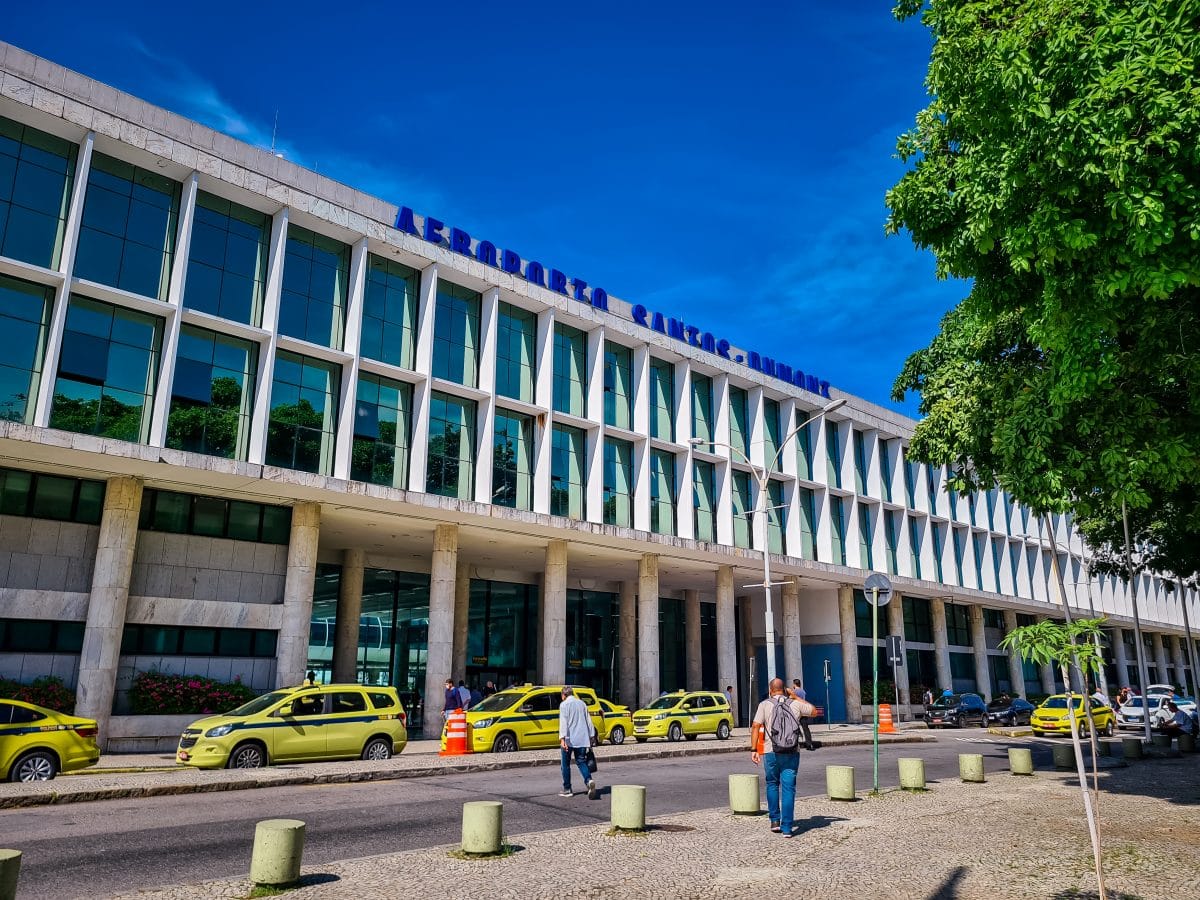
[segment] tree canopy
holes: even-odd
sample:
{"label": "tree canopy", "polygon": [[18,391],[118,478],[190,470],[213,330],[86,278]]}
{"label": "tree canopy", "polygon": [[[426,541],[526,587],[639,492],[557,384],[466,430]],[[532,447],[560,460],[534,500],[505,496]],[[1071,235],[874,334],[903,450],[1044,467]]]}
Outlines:
{"label": "tree canopy", "polygon": [[1200,358],[1195,351],[1200,336],[1200,88],[1196,66],[1200,37],[1200,6],[1186,0],[930,0],[900,0],[897,18],[919,17],[935,38],[926,83],[932,99],[897,145],[909,169],[887,195],[890,232],[908,231],[916,244],[936,254],[938,276],[971,279],[969,294],[945,317],[932,344],[909,357],[892,390],[896,400],[916,390],[923,416],[911,444],[914,457],[952,467],[951,487],[1001,486],[1036,511],[1065,510],[1098,514],[1123,500],[1140,509],[1200,482]]}

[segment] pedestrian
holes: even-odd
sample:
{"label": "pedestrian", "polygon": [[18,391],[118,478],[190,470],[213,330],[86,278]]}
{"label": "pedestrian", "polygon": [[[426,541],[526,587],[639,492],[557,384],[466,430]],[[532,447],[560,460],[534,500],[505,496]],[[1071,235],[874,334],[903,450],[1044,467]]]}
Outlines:
{"label": "pedestrian", "polygon": [[933,704],[934,699],[932,689],[926,688],[923,693],[922,698],[922,704],[927,708]]}
{"label": "pedestrian", "polygon": [[491,696],[496,693],[496,688],[493,681],[488,680],[482,692],[483,697],[486,698]]}
{"label": "pedestrian", "polygon": [[1171,718],[1163,722],[1159,727],[1161,732],[1171,735],[1194,735],[1194,725],[1191,717],[1185,711],[1181,710],[1173,700],[1168,700],[1166,705]]}
{"label": "pedestrian", "polygon": [[732,710],[734,705],[733,698],[733,689],[732,685],[727,685],[724,692],[729,705]]}
{"label": "pedestrian", "polygon": [[798,746],[801,729],[799,723],[801,716],[813,714],[813,707],[808,702],[786,697],[783,679],[775,678],[769,684],[769,697],[760,703],[753,718],[751,737],[752,747],[752,761],[757,765],[761,762],[764,769],[770,830],[791,839],[794,817],[795,789],[799,761]]}
{"label": "pedestrian", "polygon": [[445,682],[445,694],[443,712],[443,721],[447,720],[449,715],[461,707],[461,699],[456,689],[452,680],[448,678]]}
{"label": "pedestrian", "polygon": [[466,686],[464,680],[460,679],[458,683],[457,691],[459,695],[461,708],[465,709],[469,709],[471,705],[471,698],[470,691]]}
{"label": "pedestrian", "polygon": [[306,675],[305,686],[315,686],[317,682],[316,681],[316,674],[314,670],[309,670]]}
{"label": "pedestrian", "polygon": [[1095,689],[1091,695],[1091,699],[1103,706],[1109,706],[1111,701],[1100,689],[1097,685]]}
{"label": "pedestrian", "polygon": [[1131,697],[1131,691],[1128,686],[1124,686],[1119,691],[1117,697],[1117,702],[1118,706],[1126,705]]}
{"label": "pedestrian", "polygon": [[577,765],[587,789],[589,799],[596,799],[597,789],[587,761],[588,752],[596,741],[596,732],[587,708],[583,701],[574,695],[572,686],[564,686],[561,691],[562,699],[559,711],[560,758],[563,789],[559,796],[568,797],[573,796],[571,781],[571,761]]}
{"label": "pedestrian", "polygon": [[482,701],[483,695],[477,687],[470,688],[470,704],[472,708]]}
{"label": "pedestrian", "polygon": [[[811,717],[806,715],[800,718],[800,724],[804,737],[805,749],[808,751],[814,751],[817,749],[813,741],[810,729]],[[806,701],[806,692],[802,686],[800,679],[793,679],[791,694],[793,699]]]}

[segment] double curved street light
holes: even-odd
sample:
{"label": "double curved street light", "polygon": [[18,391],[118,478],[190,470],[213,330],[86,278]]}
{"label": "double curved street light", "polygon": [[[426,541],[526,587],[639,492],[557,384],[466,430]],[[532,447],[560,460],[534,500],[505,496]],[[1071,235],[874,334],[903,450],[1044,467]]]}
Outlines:
{"label": "double curved street light", "polygon": [[847,399],[841,398],[832,401],[786,434],[780,441],[775,457],[764,467],[756,466],[742,449],[727,443],[695,438],[688,441],[692,446],[723,447],[738,455],[751,470],[758,485],[758,500],[754,512],[763,512],[763,583],[765,606],[765,634],[767,657],[767,684],[776,677],[775,654],[775,636],[771,578],[770,573],[767,508],[769,500],[769,474],[774,471],[791,439],[810,424],[844,405]]}

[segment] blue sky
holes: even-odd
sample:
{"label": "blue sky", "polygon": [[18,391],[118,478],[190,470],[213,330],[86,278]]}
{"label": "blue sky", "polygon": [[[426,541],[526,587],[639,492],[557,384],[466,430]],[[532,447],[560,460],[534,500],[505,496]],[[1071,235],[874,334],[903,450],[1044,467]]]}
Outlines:
{"label": "blue sky", "polygon": [[916,403],[891,404],[890,385],[908,353],[928,344],[942,315],[968,291],[966,284],[934,280],[932,257],[915,250],[907,236],[884,237],[884,192],[903,174],[893,144],[926,101],[923,85],[931,38],[916,22],[895,23],[888,2],[717,4],[612,1],[598,11],[567,3],[355,4],[123,4],[121,13],[103,4],[19,4],[7,11],[0,35],[7,41],[255,144],[268,146],[278,111],[277,147],[295,162],[584,278],[623,299],[685,320],[735,343],[821,375],[839,388],[912,414]]}

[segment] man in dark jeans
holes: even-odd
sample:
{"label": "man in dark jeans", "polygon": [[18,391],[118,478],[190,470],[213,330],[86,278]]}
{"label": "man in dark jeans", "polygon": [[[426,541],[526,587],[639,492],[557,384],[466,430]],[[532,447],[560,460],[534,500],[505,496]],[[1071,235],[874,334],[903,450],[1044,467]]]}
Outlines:
{"label": "man in dark jeans", "polygon": [[[799,721],[804,738],[804,744],[807,751],[816,751],[816,746],[811,736],[810,727],[811,719],[807,715],[799,718]],[[793,679],[791,694],[792,699],[806,700],[806,692],[802,687],[799,679]]]}

